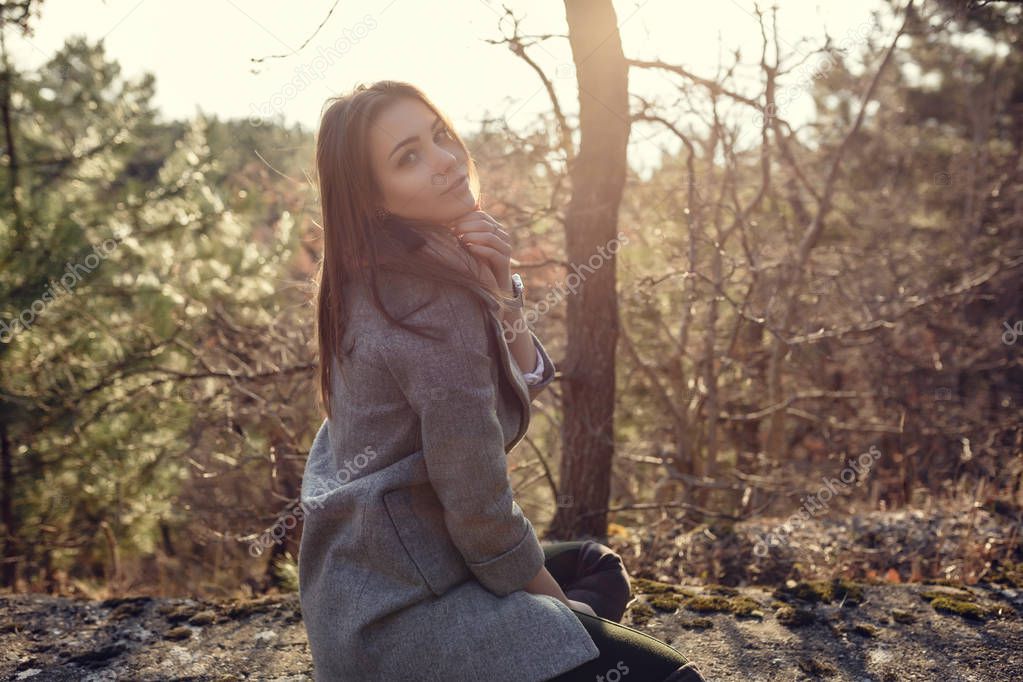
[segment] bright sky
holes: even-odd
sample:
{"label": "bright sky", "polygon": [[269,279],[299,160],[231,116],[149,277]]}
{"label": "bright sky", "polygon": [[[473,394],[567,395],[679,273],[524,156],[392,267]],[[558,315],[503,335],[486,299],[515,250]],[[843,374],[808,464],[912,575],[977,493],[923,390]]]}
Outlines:
{"label": "bright sky", "polygon": [[[499,0],[453,0],[441,4],[396,0],[342,0],[310,43],[299,49],[326,17],[335,0],[311,0],[289,3],[266,0],[45,0],[34,36],[25,39],[8,30],[8,47],[21,68],[42,64],[71,34],[84,34],[93,41],[105,36],[107,56],[118,60],[127,78],[149,71],[156,76],[156,104],[168,119],[188,118],[200,110],[224,118],[279,117],[315,131],[323,101],[360,83],[386,79],[408,80],[421,88],[452,117],[462,134],[472,132],[481,118],[504,116],[517,131],[535,123],[537,113],[551,111],[549,99],[534,71],[505,47],[486,43],[512,33]],[[754,16],[754,2],[743,0],[699,3],[674,0],[614,0],[626,57],[674,62],[698,74],[713,77],[720,63],[730,64],[729,52],[740,46],[744,62],[752,64],[759,58],[760,32]],[[804,54],[822,42],[825,26],[835,41],[857,46],[871,30],[871,12],[882,6],[880,0],[858,3],[829,0],[777,0],[782,49]],[[563,108],[574,118],[578,103],[568,39],[554,37],[532,48],[530,53],[552,79]],[[567,33],[563,3],[552,0],[503,0],[521,20],[520,34]],[[649,126],[635,126],[630,139],[630,163],[645,176],[663,147],[676,152],[677,141]],[[630,92],[651,99],[673,102],[678,79],[631,69]],[[797,122],[813,113],[809,95],[793,85],[783,115]],[[887,29],[873,39],[887,41],[892,29]],[[817,62],[810,59],[804,74]]]}

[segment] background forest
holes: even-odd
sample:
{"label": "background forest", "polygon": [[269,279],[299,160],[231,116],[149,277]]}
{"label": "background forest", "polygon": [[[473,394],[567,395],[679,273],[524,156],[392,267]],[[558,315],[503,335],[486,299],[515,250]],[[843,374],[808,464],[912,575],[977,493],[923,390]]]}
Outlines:
{"label": "background forest", "polygon": [[[665,128],[682,144],[645,180],[599,151],[601,140],[552,100],[549,114],[516,131],[499,118],[462,131],[480,165],[485,206],[514,236],[529,305],[547,301],[533,326],[559,367],[559,379],[535,405],[531,431],[511,455],[511,480],[521,506],[547,538],[612,537],[638,575],[738,584],[838,575],[905,581],[937,577],[973,582],[1020,561],[1023,506],[1023,29],[1019,4],[936,2],[880,9],[852,35],[819,36],[796,53],[776,39],[773,11],[757,10],[764,42],[724,56],[718,73],[694,73],[681,65],[624,59],[628,72],[667,79],[677,87],[675,102],[652,101],[630,90],[625,130],[634,139]],[[315,132],[267,118],[220,120],[212,115],[161,123],[152,103],[155,76],[128,80],[99,43],[76,37],[38,69],[20,69],[0,44],[0,432],[0,582],[6,589],[104,597],[129,593],[232,596],[296,589],[295,559],[301,534],[298,494],[305,456],[323,417],[318,404],[312,279],[320,256],[319,205],[312,174]],[[581,197],[581,169],[616,164],[624,176],[613,231],[627,237],[591,281],[580,284],[577,254],[595,251],[570,214]],[[2,2],[3,34],[31,28],[25,2]],[[787,109],[795,96],[812,97],[816,114],[807,124],[790,124]],[[534,42],[514,32],[499,46],[528,61]],[[589,316],[571,287],[598,297],[601,315]],[[579,433],[595,414],[608,427],[600,433]],[[611,355],[591,354],[584,338],[610,345]]]}

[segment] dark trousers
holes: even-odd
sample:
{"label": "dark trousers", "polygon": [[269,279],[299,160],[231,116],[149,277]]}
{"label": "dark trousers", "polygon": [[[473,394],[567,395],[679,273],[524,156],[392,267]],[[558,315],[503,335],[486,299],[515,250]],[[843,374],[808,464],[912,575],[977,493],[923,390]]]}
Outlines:
{"label": "dark trousers", "polygon": [[545,565],[568,598],[585,603],[594,609],[597,618],[573,609],[600,651],[599,657],[549,680],[549,682],[586,682],[626,679],[630,682],[707,682],[696,666],[680,652],[654,637],[619,623],[632,596],[628,574],[619,555],[605,545],[591,540],[544,543]]}

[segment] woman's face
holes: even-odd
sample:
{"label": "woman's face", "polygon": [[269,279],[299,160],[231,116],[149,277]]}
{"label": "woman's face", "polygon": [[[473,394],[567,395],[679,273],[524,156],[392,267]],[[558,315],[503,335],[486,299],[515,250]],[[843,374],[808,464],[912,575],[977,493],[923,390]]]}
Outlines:
{"label": "woman's face", "polygon": [[370,129],[369,149],[372,169],[383,196],[382,207],[399,216],[445,224],[475,209],[475,199],[468,184],[467,157],[441,121],[429,108],[418,99],[402,97],[381,111]]}

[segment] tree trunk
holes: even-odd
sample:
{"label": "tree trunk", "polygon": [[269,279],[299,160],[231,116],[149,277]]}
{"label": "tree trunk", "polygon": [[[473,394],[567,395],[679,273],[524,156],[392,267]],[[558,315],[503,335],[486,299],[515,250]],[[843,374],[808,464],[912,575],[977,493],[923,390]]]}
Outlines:
{"label": "tree trunk", "polygon": [[566,218],[567,261],[571,264],[564,283],[573,293],[567,296],[567,360],[562,363],[564,416],[560,488],[563,494],[549,532],[552,537],[575,538],[586,536],[602,539],[606,533],[606,514],[600,512],[608,507],[614,442],[615,354],[618,333],[615,255],[629,238],[617,236],[617,217],[626,175],[626,157],[629,132],[628,67],[624,59],[615,13],[611,1],[565,0],[570,42],[576,69],[580,103],[580,148],[570,168],[572,195]]}

